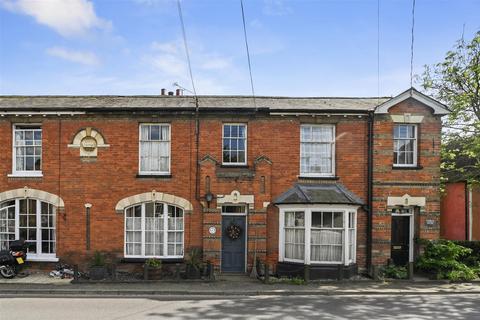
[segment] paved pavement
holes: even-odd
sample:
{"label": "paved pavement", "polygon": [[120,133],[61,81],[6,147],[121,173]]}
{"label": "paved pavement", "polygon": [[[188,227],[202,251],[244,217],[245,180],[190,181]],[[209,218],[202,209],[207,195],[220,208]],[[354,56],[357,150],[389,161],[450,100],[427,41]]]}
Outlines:
{"label": "paved pavement", "polygon": [[53,320],[125,319],[327,319],[331,320],[344,319],[372,320],[377,319],[401,320],[418,319],[452,320],[461,319],[480,319],[480,295],[391,295],[357,296],[230,296],[216,297],[173,296],[126,298],[73,298],[69,297],[59,298],[20,298],[0,299],[1,318],[12,320],[18,319]]}
{"label": "paved pavement", "polygon": [[158,281],[123,283],[102,282],[92,283],[80,283],[72,284],[69,280],[51,278],[47,281],[32,277],[30,282],[26,282],[26,278],[21,279],[1,280],[0,285],[0,296],[27,295],[63,295],[86,296],[101,295],[105,296],[174,295],[241,295],[245,296],[264,295],[369,295],[393,294],[397,295],[420,294],[480,294],[480,282],[470,283],[450,283],[439,281],[413,281],[378,282],[365,280],[359,281],[346,281],[342,282],[332,281],[312,282],[306,285],[298,285],[287,283],[264,284],[260,281],[244,276],[239,277],[226,277],[214,282],[196,281],[182,281],[178,282],[166,281]]}

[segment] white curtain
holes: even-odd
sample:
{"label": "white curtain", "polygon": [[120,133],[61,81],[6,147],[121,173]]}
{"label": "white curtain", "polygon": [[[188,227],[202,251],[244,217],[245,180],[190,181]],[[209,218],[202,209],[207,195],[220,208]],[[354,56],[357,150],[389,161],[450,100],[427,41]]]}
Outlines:
{"label": "white curtain", "polygon": [[304,229],[292,228],[285,228],[285,258],[303,260],[304,258],[304,246],[305,233]]}
{"label": "white curtain", "polygon": [[301,173],[328,173],[332,172],[332,145],[334,142],[333,131],[333,127],[329,126],[302,126],[301,131]]}
{"label": "white curtain", "polygon": [[152,137],[151,127],[156,125],[142,125],[141,127],[140,158],[140,165],[141,171],[152,172],[168,172],[169,170],[170,147],[169,126],[164,125],[160,126],[159,125],[158,136],[157,133]]}
{"label": "white curtain", "polygon": [[320,261],[337,262],[342,261],[343,230],[311,229],[311,261]]}

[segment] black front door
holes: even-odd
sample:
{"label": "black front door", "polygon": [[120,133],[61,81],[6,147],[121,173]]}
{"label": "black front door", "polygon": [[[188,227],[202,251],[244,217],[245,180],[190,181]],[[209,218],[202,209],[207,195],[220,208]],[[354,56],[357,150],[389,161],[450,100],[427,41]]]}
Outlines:
{"label": "black front door", "polygon": [[391,257],[395,265],[402,266],[406,265],[408,263],[409,259],[410,233],[410,216],[392,216],[391,241]]}
{"label": "black front door", "polygon": [[244,216],[222,216],[222,272],[245,272],[245,261],[246,217]]}

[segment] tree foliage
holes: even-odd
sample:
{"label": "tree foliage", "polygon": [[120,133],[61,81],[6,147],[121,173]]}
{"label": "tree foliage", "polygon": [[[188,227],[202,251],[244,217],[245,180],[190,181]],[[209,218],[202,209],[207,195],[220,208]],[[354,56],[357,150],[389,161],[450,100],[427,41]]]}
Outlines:
{"label": "tree foliage", "polygon": [[421,78],[422,85],[429,95],[446,104],[453,111],[444,122],[445,128],[442,153],[442,169],[445,177],[451,180],[466,180],[470,182],[480,182],[480,31],[478,31],[470,42],[463,38],[457,42],[453,50],[446,53],[444,61],[430,66],[426,66]]}

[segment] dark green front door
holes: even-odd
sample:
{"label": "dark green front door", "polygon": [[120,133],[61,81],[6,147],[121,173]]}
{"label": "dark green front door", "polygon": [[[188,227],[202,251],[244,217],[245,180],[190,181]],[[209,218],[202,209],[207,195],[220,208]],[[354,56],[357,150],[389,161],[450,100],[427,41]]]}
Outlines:
{"label": "dark green front door", "polygon": [[[245,216],[222,216],[222,272],[245,272],[245,252],[246,218]],[[228,231],[241,230],[237,237],[236,232],[229,232]],[[234,229],[233,226],[239,227]]]}

